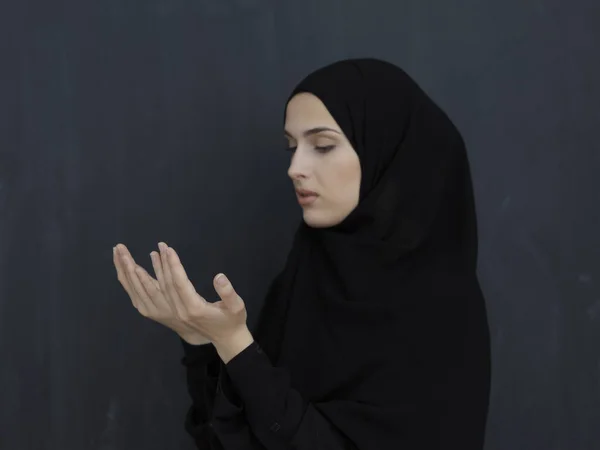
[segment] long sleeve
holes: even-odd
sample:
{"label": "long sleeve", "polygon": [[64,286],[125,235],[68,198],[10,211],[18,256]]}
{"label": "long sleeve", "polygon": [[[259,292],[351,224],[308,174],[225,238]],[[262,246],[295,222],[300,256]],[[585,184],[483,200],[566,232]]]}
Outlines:
{"label": "long sleeve", "polygon": [[291,387],[289,374],[285,368],[275,367],[255,341],[225,365],[228,377],[243,402],[246,419],[253,433],[266,450],[292,449],[303,450],[353,450],[357,448],[353,443],[333,426],[321,413],[296,390]]}
{"label": "long sleeve", "polygon": [[212,344],[193,346],[182,340],[185,355],[181,363],[186,366],[188,391],[192,400],[192,405],[189,409],[185,421],[185,429],[193,438],[197,448],[201,450],[264,450],[250,429],[245,417],[243,404],[235,391],[222,362]]}
{"label": "long sleeve", "polygon": [[220,360],[213,344],[197,345],[192,345],[181,339],[185,355],[181,362],[186,368],[187,386],[188,392],[192,400],[192,404],[187,413],[185,420],[185,429],[193,438],[199,449],[214,449],[214,436],[211,430],[209,421],[214,401]]}

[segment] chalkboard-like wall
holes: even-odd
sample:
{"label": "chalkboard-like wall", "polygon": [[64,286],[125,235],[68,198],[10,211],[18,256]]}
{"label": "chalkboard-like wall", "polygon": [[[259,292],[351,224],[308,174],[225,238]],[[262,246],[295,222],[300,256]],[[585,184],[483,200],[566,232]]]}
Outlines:
{"label": "chalkboard-like wall", "polygon": [[597,450],[600,446],[600,149],[597,137],[600,126],[600,9],[596,0],[475,2],[347,0],[272,1],[251,0],[47,1],[4,1],[0,6],[0,446],[1,450],[193,449],[182,427],[188,400],[179,344],[175,334],[139,316],[117,281],[112,261],[112,246],[124,242],[142,264],[151,271],[149,254],[162,239],[178,250],[198,291],[213,299],[212,276],[226,271],[247,303],[252,326],[270,280],[282,265],[301,214],[286,174],[289,154],[285,153],[282,125],[284,101],[297,80],[315,68],[344,57],[371,56],[387,59],[405,68],[454,119],[468,144],[477,198],[480,233],[479,273],[488,304],[493,343],[493,383],[486,450]]}

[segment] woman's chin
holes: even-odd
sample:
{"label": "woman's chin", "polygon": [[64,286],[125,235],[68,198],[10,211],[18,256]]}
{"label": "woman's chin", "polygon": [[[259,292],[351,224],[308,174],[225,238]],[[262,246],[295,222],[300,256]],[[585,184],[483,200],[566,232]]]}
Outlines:
{"label": "woman's chin", "polygon": [[335,225],[339,222],[330,216],[329,217],[325,214],[312,210],[306,210],[305,208],[303,216],[304,221],[309,227],[314,228],[323,228],[330,227]]}

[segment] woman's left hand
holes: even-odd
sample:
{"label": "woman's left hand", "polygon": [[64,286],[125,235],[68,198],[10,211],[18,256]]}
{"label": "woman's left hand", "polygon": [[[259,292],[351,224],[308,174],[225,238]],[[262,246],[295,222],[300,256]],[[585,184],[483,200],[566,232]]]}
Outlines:
{"label": "woman's left hand", "polygon": [[155,273],[162,273],[162,283],[158,283],[140,265],[134,270],[147,295],[147,299],[154,304],[169,301],[175,308],[179,319],[187,329],[191,329],[210,340],[216,347],[226,349],[228,353],[234,352],[240,344],[247,345],[252,342],[250,333],[247,327],[247,313],[244,301],[237,293],[230,282],[224,274],[218,274],[213,281],[215,289],[221,300],[214,303],[207,302],[203,297],[198,294],[189,279],[175,250],[160,242],[162,258],[154,258],[161,267],[154,265]]}

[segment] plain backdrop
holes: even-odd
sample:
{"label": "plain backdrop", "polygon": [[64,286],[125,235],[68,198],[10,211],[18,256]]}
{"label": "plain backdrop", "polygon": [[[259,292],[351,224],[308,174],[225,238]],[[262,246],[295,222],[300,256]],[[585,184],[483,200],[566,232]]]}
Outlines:
{"label": "plain backdrop", "polygon": [[252,327],[270,279],[281,269],[301,214],[286,173],[290,156],[283,135],[283,109],[288,93],[303,76],[321,66],[346,57],[380,57],[402,66],[444,108],[462,132],[468,146],[478,207],[480,242],[479,274],[489,310],[493,349],[493,381],[486,450],[592,450],[600,448],[600,180],[600,150],[597,139],[600,122],[600,3],[596,0],[475,1],[239,0],[27,0],[0,3],[0,449],[5,450],[48,450],[192,449],[182,424],[190,402],[185,387],[181,347],[174,333],[139,316],[118,282],[112,261],[112,246],[124,242],[140,264],[151,271],[150,253],[162,239],[177,250],[198,292],[215,300],[212,279],[220,270],[228,274],[247,304]]}

